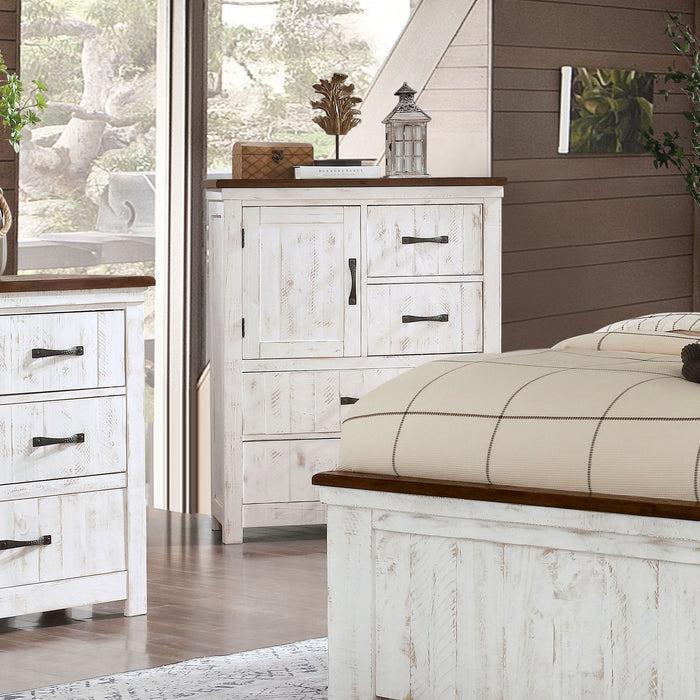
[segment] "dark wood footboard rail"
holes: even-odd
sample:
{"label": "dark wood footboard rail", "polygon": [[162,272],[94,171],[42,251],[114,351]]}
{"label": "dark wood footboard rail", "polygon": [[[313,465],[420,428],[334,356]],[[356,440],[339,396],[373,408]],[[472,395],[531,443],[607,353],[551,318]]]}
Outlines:
{"label": "dark wood footboard rail", "polygon": [[498,502],[514,504],[633,515],[688,520],[700,520],[700,504],[690,501],[617,495],[522,487],[494,486],[476,483],[412,477],[403,477],[344,471],[329,471],[316,474],[312,480],[315,485],[406,494]]}

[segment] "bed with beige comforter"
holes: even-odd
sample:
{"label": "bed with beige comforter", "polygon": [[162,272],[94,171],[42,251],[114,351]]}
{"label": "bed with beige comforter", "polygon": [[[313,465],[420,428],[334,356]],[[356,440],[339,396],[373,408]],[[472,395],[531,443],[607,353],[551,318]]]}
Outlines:
{"label": "bed with beige comforter", "polygon": [[663,314],[624,321],[593,333],[567,339],[548,349],[525,350],[494,355],[449,356],[411,370],[364,396],[353,408],[342,429],[340,470],[499,485],[694,501],[699,502],[700,418],[700,386],[681,377],[681,348],[700,339],[700,317],[696,314]]}

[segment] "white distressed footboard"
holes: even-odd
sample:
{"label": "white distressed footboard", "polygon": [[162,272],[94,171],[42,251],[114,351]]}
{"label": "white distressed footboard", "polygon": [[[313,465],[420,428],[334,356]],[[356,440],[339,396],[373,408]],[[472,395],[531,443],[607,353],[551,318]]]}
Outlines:
{"label": "white distressed footboard", "polygon": [[321,486],[321,498],[328,506],[329,639],[329,700],[406,700],[505,700],[593,700],[692,699],[700,697],[700,525],[694,521]]}

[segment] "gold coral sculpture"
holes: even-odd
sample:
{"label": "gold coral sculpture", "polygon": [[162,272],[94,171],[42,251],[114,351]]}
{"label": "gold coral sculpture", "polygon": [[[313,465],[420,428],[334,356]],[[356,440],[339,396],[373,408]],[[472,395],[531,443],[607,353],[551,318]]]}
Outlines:
{"label": "gold coral sculpture", "polygon": [[317,124],[328,134],[336,136],[336,159],[338,159],[339,141],[339,135],[345,135],[361,121],[358,117],[360,112],[355,106],[360,103],[363,99],[352,95],[355,89],[354,84],[345,84],[348,75],[340,73],[334,73],[330,80],[320,79],[318,83],[313,85],[314,90],[323,97],[319,100],[311,100],[312,108],[322,110],[324,114],[313,117],[313,121]]}

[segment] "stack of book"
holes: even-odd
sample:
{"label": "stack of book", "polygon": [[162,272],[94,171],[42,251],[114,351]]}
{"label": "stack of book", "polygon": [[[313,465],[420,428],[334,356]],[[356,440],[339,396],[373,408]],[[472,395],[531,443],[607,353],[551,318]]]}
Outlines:
{"label": "stack of book", "polygon": [[363,178],[380,178],[380,166],[371,164],[373,160],[357,159],[335,159],[333,160],[315,160],[314,165],[294,167],[294,175],[296,179],[317,179],[321,178],[332,179]]}

